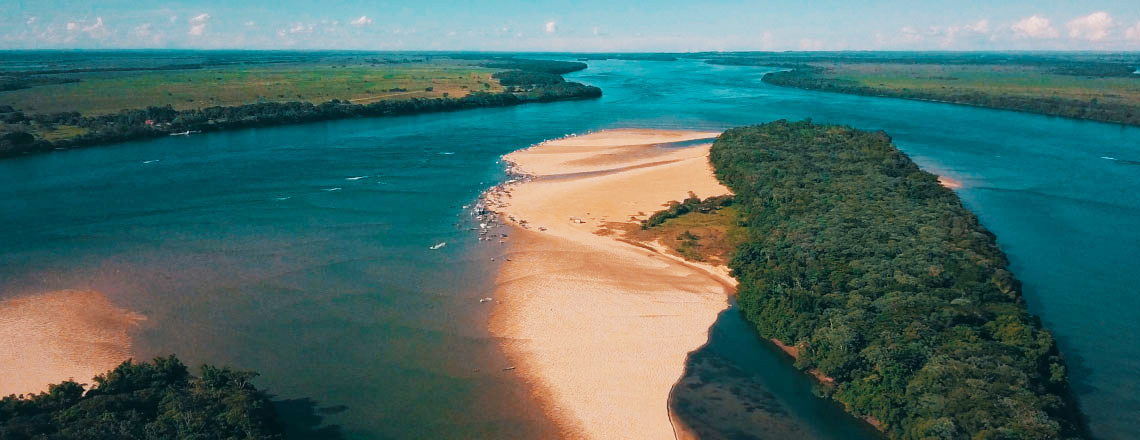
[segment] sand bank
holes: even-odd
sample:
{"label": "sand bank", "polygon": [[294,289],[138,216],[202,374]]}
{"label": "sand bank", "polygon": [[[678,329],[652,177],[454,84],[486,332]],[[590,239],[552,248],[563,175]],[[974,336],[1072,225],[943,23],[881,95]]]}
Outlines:
{"label": "sand bank", "polygon": [[963,185],[961,181],[945,176],[938,176],[938,180],[939,184],[947,188],[952,189],[959,189],[963,187]]}
{"label": "sand bank", "polygon": [[145,317],[116,306],[98,292],[65,290],[8,299],[0,302],[0,396],[46,391],[47,385],[71,378],[81,383],[91,383],[91,378],[114,367],[131,356],[129,331]]}
{"label": "sand bank", "polygon": [[707,342],[707,331],[727,304],[728,294],[736,282],[723,270],[704,265],[688,263],[647,246],[621,241],[621,234],[598,235],[610,223],[631,223],[661,209],[667,202],[686,198],[691,190],[702,198],[730,193],[715,178],[707,158],[710,145],[663,149],[652,144],[707,138],[717,133],[634,130],[613,130],[548,142],[504,157],[516,167],[534,177],[488,193],[486,204],[512,226],[495,286],[491,331],[502,339],[515,371],[534,385],[548,412],[560,423],[568,437],[654,439],[675,437],[667,406],[670,389],[682,375],[687,354]]}

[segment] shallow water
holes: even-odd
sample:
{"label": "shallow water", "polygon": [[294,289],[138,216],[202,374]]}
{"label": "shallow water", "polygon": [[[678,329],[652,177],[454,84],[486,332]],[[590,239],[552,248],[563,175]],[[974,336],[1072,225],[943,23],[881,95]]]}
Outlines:
{"label": "shallow water", "polygon": [[[593,61],[590,68],[569,77],[604,88],[602,99],[407,117],[349,120],[168,138],[0,161],[0,296],[34,290],[89,289],[105,293],[117,304],[148,316],[134,347],[143,357],[174,352],[191,362],[231,363],[263,372],[258,382],[285,399],[313,398],[325,423],[339,425],[346,438],[401,438],[536,437],[550,434],[550,427],[527,396],[527,388],[502,369],[504,360],[483,327],[488,309],[478,302],[488,288],[496,245],[478,245],[464,208],[484,189],[504,179],[499,155],[565,134],[620,127],[712,129],[801,117],[887,131],[920,165],[964,182],[959,194],[997,236],[1023,282],[1030,307],[1055,332],[1070,362],[1071,376],[1095,434],[1104,438],[1140,438],[1140,323],[1133,315],[1140,307],[1135,268],[1140,245],[1140,129],[952,105],[810,92],[769,86],[759,81],[765,69],[680,62]],[[719,359],[748,380],[750,394],[766,396],[777,417],[756,419],[754,432],[796,432],[807,438],[839,438],[858,422],[810,395],[810,381],[767,379],[797,377],[780,354],[722,316],[709,347],[730,347],[734,355]]]}

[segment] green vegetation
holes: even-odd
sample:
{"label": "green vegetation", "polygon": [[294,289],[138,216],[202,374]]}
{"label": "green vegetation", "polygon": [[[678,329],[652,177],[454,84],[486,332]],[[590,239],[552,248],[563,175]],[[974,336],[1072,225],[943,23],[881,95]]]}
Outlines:
{"label": "green vegetation", "polygon": [[48,392],[27,396],[8,396],[0,400],[0,439],[84,440],[95,439],[284,439],[284,429],[268,397],[250,383],[257,373],[203,365],[197,377],[191,376],[186,366],[172,356],[143,363],[125,362],[107,373],[94,378],[94,385],[85,391],[84,385],[71,381],[51,385]]}
{"label": "green vegetation", "polygon": [[642,222],[642,229],[646,229],[663,224],[666,220],[677,218],[690,212],[710,213],[723,207],[732,205],[734,198],[730,195],[709,197],[703,201],[693,193],[691,191],[688,198],[680,202],[672,201],[665,210],[655,213],[646,220]]}
{"label": "green vegetation", "polygon": [[1116,123],[1140,125],[1140,75],[1133,74],[1140,65],[1140,57],[1133,54],[1020,54],[974,53],[957,54],[939,53],[914,54],[898,53],[837,53],[833,54],[756,54],[713,58],[709,63],[779,67],[791,69],[766,75],[763,81],[777,85],[832,92],[909,99],[937,101]]}
{"label": "green vegetation", "polygon": [[[584,63],[520,59],[497,56],[417,56],[386,57],[374,53],[246,52],[143,52],[20,52],[0,62],[0,104],[0,157],[19,154],[158,136],[187,131],[205,131],[364,116],[386,116],[599,97],[599,88],[566,81],[559,74],[586,68]],[[6,67],[6,62],[23,69],[30,65],[44,66],[39,70],[16,70]]]}
{"label": "green vegetation", "polygon": [[746,230],[740,225],[740,212],[732,203],[732,196],[723,196],[711,197],[703,201],[693,196],[681,202],[671,202],[666,209],[652,215],[642,223],[640,228],[632,228],[626,231],[626,238],[641,242],[660,242],[680,256],[688,260],[703,262],[727,263],[736,247],[746,240]]}
{"label": "green vegetation", "polygon": [[799,348],[798,368],[818,370],[836,382],[824,390],[855,415],[877,419],[889,437],[907,439],[1052,439],[1086,436],[1067,382],[1065,364],[1050,333],[1025,308],[1021,290],[994,238],[948,189],[895,148],[886,134],[859,131],[848,127],[779,121],[768,124],[728,130],[712,146],[711,159],[719,178],[732,189],[748,231],[748,241],[737,249],[729,267],[740,281],[738,303],[747,320],[764,336]]}

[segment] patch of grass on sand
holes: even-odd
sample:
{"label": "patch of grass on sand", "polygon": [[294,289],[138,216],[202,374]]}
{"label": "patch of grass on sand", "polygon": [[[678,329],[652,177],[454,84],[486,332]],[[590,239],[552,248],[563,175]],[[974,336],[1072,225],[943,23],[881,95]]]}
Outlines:
{"label": "patch of grass on sand", "polygon": [[705,213],[694,211],[667,220],[662,224],[645,229],[633,227],[627,229],[625,238],[642,242],[660,242],[677,255],[692,261],[716,263],[727,263],[736,247],[747,239],[747,230],[740,226],[740,212],[736,206],[728,206]]}

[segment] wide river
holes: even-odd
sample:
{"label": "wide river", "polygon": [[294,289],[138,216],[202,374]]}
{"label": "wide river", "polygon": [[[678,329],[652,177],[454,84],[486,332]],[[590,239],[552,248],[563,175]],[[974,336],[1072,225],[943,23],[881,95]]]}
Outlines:
{"label": "wide river", "polygon": [[[396,118],[360,119],[167,138],[0,161],[0,299],[22,292],[93,289],[148,318],[135,335],[135,351],[143,357],[177,352],[190,366],[207,361],[260,370],[259,383],[279,398],[295,433],[352,438],[420,438],[543,437],[551,428],[484,329],[491,304],[480,304],[495,268],[487,257],[497,245],[479,245],[466,209],[484,189],[504,179],[500,155],[547,139],[599,129],[624,127],[718,129],[785,118],[840,123],[889,132],[899,147],[927,169],[965,182],[958,194],[997,236],[1022,281],[1030,309],[1055,333],[1070,366],[1070,376],[1095,435],[1111,440],[1140,437],[1140,129],[962,106],[811,92],[762,84],[763,68],[712,66],[696,61],[661,62],[591,61],[590,68],[567,77],[603,88],[603,99]],[[811,396],[811,384],[771,347],[754,337],[732,309],[713,327],[711,344],[692,358],[693,371],[734,378],[723,385],[760,412],[733,422],[764,437],[848,438],[859,424],[830,403]],[[691,409],[708,403],[696,389],[673,396]]]}

